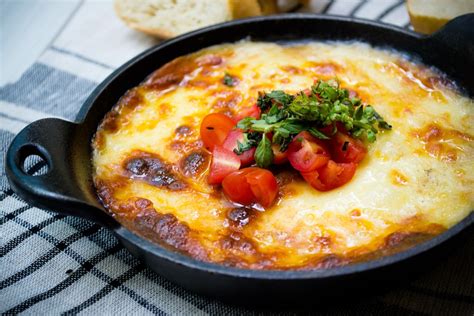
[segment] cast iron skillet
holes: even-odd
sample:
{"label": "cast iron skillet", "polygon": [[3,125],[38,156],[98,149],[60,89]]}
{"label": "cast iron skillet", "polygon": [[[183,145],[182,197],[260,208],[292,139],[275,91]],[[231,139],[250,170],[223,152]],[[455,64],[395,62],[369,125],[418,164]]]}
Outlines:
{"label": "cast iron skillet", "polygon": [[[363,293],[374,285],[391,285],[392,281],[426,266],[434,256],[445,252],[448,244],[458,243],[461,235],[474,226],[474,211],[462,221],[441,235],[401,253],[363,263],[324,270],[294,271],[257,271],[231,268],[215,264],[201,262],[172,251],[144,239],[124,228],[109,215],[97,199],[91,177],[91,139],[101,119],[127,90],[137,85],[150,73],[172,59],[212,45],[248,38],[257,41],[341,40],[362,40],[380,47],[393,48],[421,59],[425,64],[436,66],[454,79],[472,97],[474,92],[474,14],[465,15],[454,20],[438,33],[427,37],[392,26],[358,19],[310,14],[294,14],[244,19],[216,25],[190,33],[165,42],[142,53],[118,69],[96,88],[82,107],[78,119],[81,123],[73,123],[58,119],[43,119],[28,125],[14,139],[7,153],[6,162],[6,173],[13,190],[29,203],[67,215],[82,217],[109,228],[132,254],[145,262],[148,267],[174,282],[199,293],[239,303],[270,301],[283,304],[297,298],[311,297],[312,301],[340,294]],[[24,170],[23,165],[26,158],[33,154],[41,156],[48,163],[49,171],[42,176],[30,176]]]}

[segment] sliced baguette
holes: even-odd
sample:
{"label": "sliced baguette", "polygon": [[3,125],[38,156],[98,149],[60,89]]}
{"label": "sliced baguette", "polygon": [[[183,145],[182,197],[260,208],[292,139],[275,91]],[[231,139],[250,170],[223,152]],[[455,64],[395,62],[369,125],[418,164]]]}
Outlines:
{"label": "sliced baguette", "polygon": [[253,16],[265,15],[272,14],[277,12],[276,4],[275,1],[271,0],[229,0],[232,13],[232,18],[235,19],[248,17]]}
{"label": "sliced baguette", "polygon": [[206,26],[234,19],[265,14],[276,13],[276,0],[168,0],[115,0],[115,10],[118,16],[129,26],[137,30],[156,36],[163,38],[168,38]]}
{"label": "sliced baguette", "polygon": [[407,0],[407,6],[411,23],[416,31],[425,34],[430,34],[436,31],[450,20],[460,15],[474,12],[474,0]]}
{"label": "sliced baguette", "polygon": [[[257,3],[259,4],[260,8],[260,14],[258,15],[269,15],[274,14],[279,12],[278,9],[278,0],[258,0]],[[236,1],[238,2],[238,0],[233,0]]]}

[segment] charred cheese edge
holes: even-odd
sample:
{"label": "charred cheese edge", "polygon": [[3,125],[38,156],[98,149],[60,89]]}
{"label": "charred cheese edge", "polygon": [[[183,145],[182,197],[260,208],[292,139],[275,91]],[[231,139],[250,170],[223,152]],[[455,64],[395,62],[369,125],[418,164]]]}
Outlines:
{"label": "charred cheese edge", "polygon": [[[474,101],[459,94],[451,82],[438,72],[394,52],[377,49],[363,43],[324,43],[314,42],[284,46],[275,44],[243,41],[238,43],[215,46],[178,58],[152,73],[141,85],[128,91],[102,121],[92,142],[94,179],[98,194],[103,203],[121,223],[147,237],[200,260],[251,269],[296,269],[325,268],[372,259],[399,251],[440,233],[462,220],[474,209]],[[237,207],[225,199],[220,188],[206,183],[211,155],[203,147],[199,135],[200,121],[208,113],[219,112],[231,115],[256,102],[257,92],[279,89],[294,93],[308,87],[317,79],[329,79],[338,77],[342,86],[357,93],[364,103],[371,104],[393,126],[393,130],[380,133],[376,142],[368,146],[368,154],[349,183],[329,192],[317,192],[290,168],[274,170],[280,186],[278,202],[271,208],[264,210]],[[222,82],[226,72],[236,78],[235,87],[228,87]]]}

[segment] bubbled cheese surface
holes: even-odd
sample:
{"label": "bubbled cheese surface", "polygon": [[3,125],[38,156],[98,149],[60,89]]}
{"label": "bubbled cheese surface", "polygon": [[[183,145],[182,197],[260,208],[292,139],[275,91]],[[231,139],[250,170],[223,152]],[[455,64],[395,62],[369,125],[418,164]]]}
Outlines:
{"label": "bubbled cheese surface", "polygon": [[[180,59],[166,69],[157,71],[140,86],[128,92],[101,124],[93,142],[94,179],[100,197],[108,209],[123,223],[137,223],[145,211],[159,214],[149,228],[174,248],[202,260],[251,269],[281,269],[330,267],[387,254],[407,237],[435,235],[461,221],[474,209],[474,101],[458,93],[449,80],[426,66],[415,63],[394,52],[379,50],[362,43],[310,43],[285,45],[245,42],[215,46]],[[393,126],[392,130],[378,134],[377,141],[368,145],[368,154],[349,183],[330,192],[318,192],[287,168],[274,170],[280,183],[280,195],[277,203],[269,209],[248,210],[237,220],[235,215],[242,211],[225,199],[220,188],[206,184],[210,156],[203,148],[199,136],[199,124],[208,113],[220,112],[232,115],[255,102],[259,91],[284,90],[292,94],[307,88],[317,79],[329,79],[338,77],[341,86],[357,93],[364,103],[370,104]],[[146,181],[146,176],[135,176],[125,169],[126,161],[143,155],[159,159],[182,185],[177,189]],[[193,153],[198,153],[199,170],[191,173],[186,167]],[[235,87],[223,85],[223,77],[227,73],[237,78]],[[172,214],[173,224],[159,224],[166,214]]]}

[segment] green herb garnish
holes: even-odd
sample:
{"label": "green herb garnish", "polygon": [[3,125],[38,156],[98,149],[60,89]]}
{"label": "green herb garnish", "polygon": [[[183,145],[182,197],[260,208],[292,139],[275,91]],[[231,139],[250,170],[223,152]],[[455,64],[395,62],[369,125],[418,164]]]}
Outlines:
{"label": "green herb garnish", "polygon": [[227,73],[226,72],[223,79],[223,83],[228,86],[230,87],[234,87],[236,83],[236,81],[234,77]]}
{"label": "green herb garnish", "polygon": [[252,147],[256,147],[260,141],[262,137],[262,135],[258,133],[254,132],[249,132],[251,133],[244,133],[244,138],[242,143],[238,141],[237,142],[237,147],[238,148],[234,149],[234,152],[239,155],[246,151],[250,150]]}
{"label": "green herb garnish", "polygon": [[273,153],[271,145],[271,140],[270,140],[265,136],[263,136],[257,147],[255,154],[255,160],[257,164],[258,167],[265,168],[269,167],[272,164],[273,160]]}
{"label": "green herb garnish", "polygon": [[269,93],[261,93],[260,91],[257,101],[257,105],[264,111],[275,103],[282,104],[280,105],[285,105],[289,103],[293,100],[294,97],[280,90],[275,90]]}
{"label": "green herb garnish", "polygon": [[[303,131],[307,131],[316,138],[323,139],[328,139],[337,132],[337,123],[341,123],[350,135],[356,138],[366,140],[371,143],[375,141],[379,129],[388,129],[392,128],[375,110],[372,106],[363,104],[359,98],[350,98],[348,90],[340,88],[337,80],[324,81],[318,80],[307,93],[302,91],[293,96],[280,90],[275,90],[268,93],[259,92],[257,104],[262,111],[261,119],[257,119],[250,117],[245,118],[238,122],[237,127],[244,131],[244,138],[242,143],[238,142],[238,148],[234,151],[238,154],[257,146],[255,154],[256,163],[260,167],[267,167],[273,163],[273,157],[272,144],[278,144],[281,151],[285,151],[295,135]],[[330,135],[319,130],[328,126],[333,126]],[[264,135],[272,132],[273,136],[271,140]]]}

